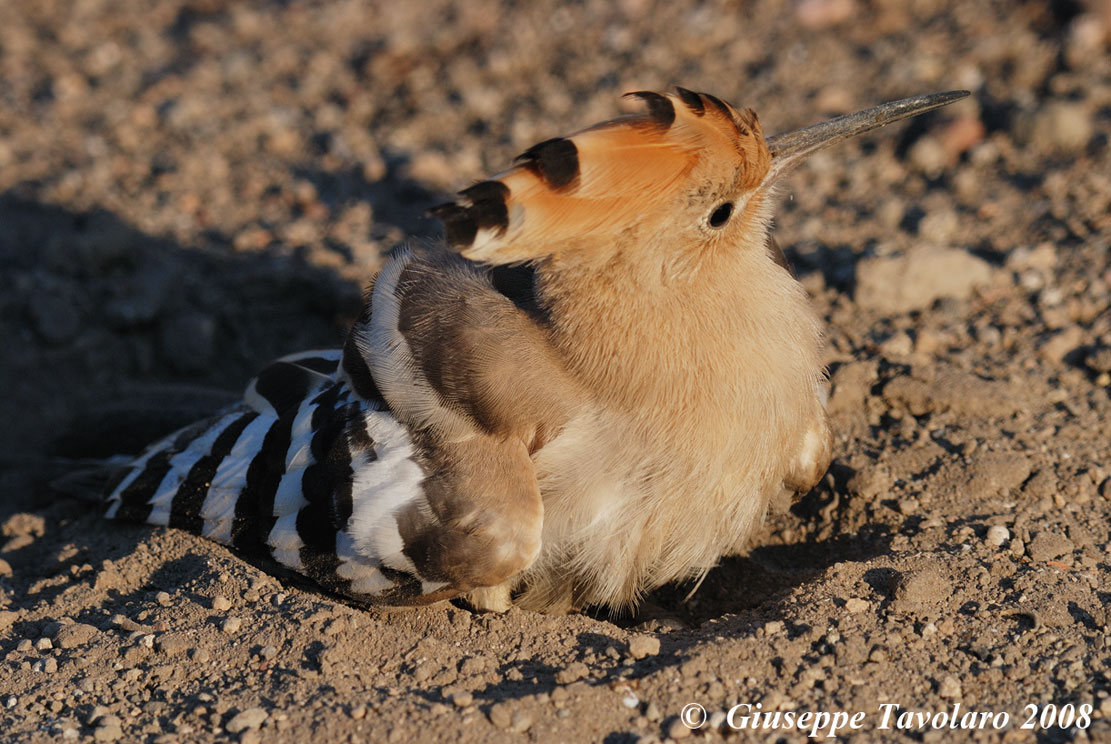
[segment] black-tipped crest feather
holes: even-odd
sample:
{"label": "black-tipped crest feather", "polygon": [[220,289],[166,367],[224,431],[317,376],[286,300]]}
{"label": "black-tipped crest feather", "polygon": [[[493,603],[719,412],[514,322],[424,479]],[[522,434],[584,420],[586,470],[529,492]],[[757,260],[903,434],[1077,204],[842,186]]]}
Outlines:
{"label": "black-tipped crest feather", "polygon": [[508,225],[508,213],[506,203],[509,196],[509,188],[500,182],[487,180],[480,182],[460,192],[460,195],[471,201],[470,214],[478,229],[492,229],[502,236]]}
{"label": "black-tipped crest feather", "polygon": [[455,247],[464,247],[472,245],[480,229],[493,229],[500,237],[508,227],[508,213],[506,202],[510,190],[503,184],[497,181],[482,181],[460,192],[463,201],[442,204],[429,209],[427,213],[441,220],[444,225],[446,242]]}
{"label": "black-tipped crest feather", "polygon": [[625,94],[625,97],[635,97],[645,102],[648,110],[648,114],[654,124],[663,129],[669,129],[674,122],[676,115],[674,106],[670,99],[658,93],[649,91],[638,91]]}
{"label": "black-tipped crest feather", "polygon": [[676,91],[682,100],[695,115],[700,117],[705,114],[705,106],[700,95],[693,91],[677,86]]}
{"label": "black-tipped crest feather", "polygon": [[571,187],[578,180],[580,168],[578,152],[574,142],[566,138],[553,138],[533,146],[517,157],[516,161],[521,163],[540,178],[551,188],[558,191]]}

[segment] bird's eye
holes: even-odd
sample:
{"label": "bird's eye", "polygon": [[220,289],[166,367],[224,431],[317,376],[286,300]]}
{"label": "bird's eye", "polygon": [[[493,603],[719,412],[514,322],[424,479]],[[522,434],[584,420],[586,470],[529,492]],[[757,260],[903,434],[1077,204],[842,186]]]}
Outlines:
{"label": "bird's eye", "polygon": [[732,215],[734,205],[730,202],[725,202],[715,208],[711,214],[708,221],[710,226],[714,228],[719,228],[726,224]]}

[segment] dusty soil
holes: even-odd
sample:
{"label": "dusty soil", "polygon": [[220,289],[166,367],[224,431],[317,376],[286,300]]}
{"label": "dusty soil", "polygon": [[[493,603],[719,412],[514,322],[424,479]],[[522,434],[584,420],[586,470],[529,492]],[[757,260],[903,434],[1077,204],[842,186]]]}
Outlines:
{"label": "dusty soil", "polygon": [[[693,737],[802,740],[799,729],[732,733],[722,714],[739,702],[783,712],[864,714],[851,740],[1111,741],[1111,647],[1106,636],[1111,585],[1111,254],[1111,61],[1107,4],[874,0],[567,3],[319,2],[225,3],[215,0],[0,2],[0,453],[0,730],[5,741],[446,741],[530,740],[629,742],[693,736],[677,717],[686,703],[699,702],[712,718]],[[92,505],[53,496],[45,484],[66,469],[58,455],[100,456],[163,425],[217,404],[197,387],[235,392],[259,365],[284,352],[337,344],[382,251],[403,238],[436,234],[422,209],[506,163],[531,143],[618,114],[620,93],[678,84],[756,108],[770,133],[920,91],[970,88],[972,99],[817,156],[787,182],[776,235],[827,322],[837,458],[822,486],[791,508],[774,513],[746,556],[727,560],[700,585],[662,589],[634,617],[475,614],[452,604],[411,611],[361,611],[183,533],[105,523]],[[956,705],[996,716],[978,732],[935,730],[902,712],[945,713]],[[1048,725],[1067,714],[1073,725],[1023,728],[1033,705]],[[883,705],[900,706],[883,729]]]}

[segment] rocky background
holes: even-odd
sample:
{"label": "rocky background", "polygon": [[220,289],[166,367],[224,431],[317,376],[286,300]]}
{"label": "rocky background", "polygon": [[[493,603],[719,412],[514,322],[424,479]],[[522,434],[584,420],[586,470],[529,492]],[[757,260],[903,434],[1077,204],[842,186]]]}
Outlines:
{"label": "rocky background", "polygon": [[[1111,154],[1111,3],[902,0],[563,3],[150,0],[0,1],[0,350],[0,728],[6,741],[600,741],[615,744],[729,734],[723,712],[740,702],[771,710],[867,713],[852,741],[901,740],[903,732],[879,729],[883,703],[905,712],[986,711],[1010,715],[1004,728],[961,733],[964,740],[1022,742],[1105,741],[1111,738],[1111,646],[1106,637],[1111,586]],[[837,460],[822,485],[790,510],[774,514],[746,556],[725,561],[687,601],[689,585],[662,589],[633,617],[474,614],[452,604],[413,611],[361,611],[183,533],[103,523],[94,506],[56,496],[46,486],[72,456],[103,456],[129,436],[136,447],[150,434],[135,421],[182,419],[233,395],[259,366],[281,353],[338,343],[385,248],[437,234],[423,209],[505,164],[533,143],[621,113],[621,93],[677,84],[756,108],[769,133],[916,93],[966,87],[971,99],[815,156],[786,182],[776,235],[827,322]],[[1020,726],[1049,704],[1092,711],[1069,726]],[[686,702],[703,704],[711,719],[694,735],[677,718]],[[738,740],[802,740],[800,732],[747,732]],[[927,726],[914,740],[952,740]]]}

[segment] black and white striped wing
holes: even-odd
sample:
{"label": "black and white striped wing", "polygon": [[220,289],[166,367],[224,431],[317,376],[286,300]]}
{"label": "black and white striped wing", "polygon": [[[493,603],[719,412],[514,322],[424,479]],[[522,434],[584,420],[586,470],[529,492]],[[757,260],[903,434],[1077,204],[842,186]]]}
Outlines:
{"label": "black and white striped wing", "polygon": [[274,362],[249,384],[243,402],[155,443],[117,475],[107,488],[107,517],[180,528],[224,544],[243,553],[274,560],[336,592],[371,602],[406,603],[435,600],[444,583],[423,581],[412,561],[405,554],[395,514],[423,498],[424,472],[416,460],[410,435],[387,408],[357,357],[342,365],[341,350],[300,353]]}

